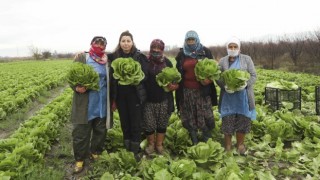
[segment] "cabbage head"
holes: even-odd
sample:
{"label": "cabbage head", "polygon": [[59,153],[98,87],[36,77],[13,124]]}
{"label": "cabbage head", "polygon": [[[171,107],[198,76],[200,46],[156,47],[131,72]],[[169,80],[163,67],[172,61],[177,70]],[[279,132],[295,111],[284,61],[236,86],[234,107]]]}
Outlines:
{"label": "cabbage head", "polygon": [[138,85],[140,82],[145,76],[141,68],[141,64],[130,57],[128,58],[118,58],[114,60],[111,64],[111,66],[113,69],[114,70],[113,77],[119,81],[117,82],[121,85]]}
{"label": "cabbage head", "polygon": [[246,71],[245,71],[238,69],[229,69],[221,73],[221,77],[223,81],[228,88],[229,90],[236,91],[241,87],[245,85],[246,85],[246,83],[250,78],[250,74]]}
{"label": "cabbage head", "polygon": [[165,92],[169,92],[169,89],[167,88],[168,84],[173,83],[179,83],[181,80],[181,75],[176,68],[172,67],[164,67],[160,73],[156,75],[156,80],[157,84],[165,90]]}
{"label": "cabbage head", "polygon": [[206,58],[202,60],[199,60],[195,67],[195,73],[197,81],[201,81],[206,79],[210,79],[211,81],[218,80],[220,77],[221,72],[218,64],[215,60]]}
{"label": "cabbage head", "polygon": [[70,68],[67,74],[67,80],[70,86],[75,86],[80,85],[86,87],[87,89],[94,90],[99,90],[99,76],[92,66],[83,63],[77,62],[73,62],[75,63],[72,63]]}

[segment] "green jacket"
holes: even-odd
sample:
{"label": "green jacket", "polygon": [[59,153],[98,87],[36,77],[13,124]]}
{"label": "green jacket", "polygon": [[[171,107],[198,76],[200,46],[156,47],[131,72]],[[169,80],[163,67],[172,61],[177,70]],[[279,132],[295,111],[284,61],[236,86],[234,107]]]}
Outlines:
{"label": "green jacket", "polygon": [[[71,122],[74,124],[87,124],[88,122],[88,107],[89,97],[89,93],[88,91],[82,94],[76,92],[75,90],[75,86],[69,86],[74,90],[72,104],[71,118]],[[111,128],[112,126],[112,115],[110,103],[110,95],[108,94],[106,99],[107,103],[106,109],[107,118],[106,116],[107,124],[107,129]],[[80,55],[73,61],[76,62],[86,63],[87,53],[84,53]],[[110,86],[109,75],[108,73],[106,78],[108,82],[107,89],[108,87],[107,92],[109,93]],[[109,68],[108,66],[107,64],[107,68]]]}

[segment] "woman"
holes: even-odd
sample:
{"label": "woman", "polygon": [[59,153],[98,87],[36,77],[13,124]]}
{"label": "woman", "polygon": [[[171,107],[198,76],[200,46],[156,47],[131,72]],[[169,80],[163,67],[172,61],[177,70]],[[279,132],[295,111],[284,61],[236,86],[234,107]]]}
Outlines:
{"label": "woman", "polygon": [[73,146],[74,156],[76,161],[74,169],[74,173],[78,173],[82,171],[84,166],[84,161],[87,155],[91,153],[91,158],[96,159],[103,150],[106,136],[106,118],[111,115],[108,112],[109,104],[107,92],[108,84],[108,78],[107,57],[105,53],[107,42],[105,38],[100,36],[95,36],[91,42],[91,47],[88,53],[83,53],[77,56],[74,61],[84,63],[92,66],[99,75],[99,91],[92,90],[80,85],[71,87],[74,91],[72,106],[71,118],[73,125],[72,135],[73,139]]}
{"label": "woman", "polygon": [[[124,145],[126,149],[134,153],[137,159],[140,148],[141,136],[142,130],[141,126],[142,122],[142,111],[146,98],[146,93],[143,80],[137,85],[120,85],[116,79],[115,80],[112,75],[111,80],[111,92],[112,106],[112,110],[118,109],[124,141]],[[128,31],[124,31],[120,36],[118,45],[113,53],[109,55],[109,59],[112,61],[118,58],[128,58],[130,57],[139,62],[145,75],[146,75],[147,57],[139,51],[136,47],[134,43],[132,34]]]}
{"label": "woman", "polygon": [[178,111],[180,111],[180,115],[183,125],[189,132],[193,145],[198,144],[198,137],[197,133],[199,129],[202,131],[203,140],[206,141],[212,137],[211,130],[215,127],[214,117],[213,113],[212,106],[217,105],[217,98],[216,89],[214,84],[211,80],[207,79],[200,82],[196,80],[195,71],[194,72],[195,67],[199,60],[206,58],[213,59],[213,57],[209,49],[201,44],[198,35],[195,31],[188,31],[185,36],[184,46],[175,58],[177,62],[176,66],[178,70],[182,76],[182,80],[179,84],[179,88],[176,92],[176,100]]}
{"label": "woman", "polygon": [[150,63],[147,67],[148,80],[146,80],[147,100],[144,110],[145,130],[145,134],[147,137],[148,145],[145,150],[146,154],[151,155],[156,149],[159,154],[163,154],[164,151],[163,144],[168,123],[171,114],[174,110],[174,106],[173,95],[172,91],[178,88],[178,84],[169,83],[168,88],[171,92],[165,92],[163,88],[158,85],[156,81],[156,76],[166,67],[173,67],[171,61],[163,55],[165,45],[163,41],[159,39],[155,39],[151,42],[149,56],[148,58]]}
{"label": "woman", "polygon": [[237,145],[236,143],[237,151],[243,156],[246,150],[244,143],[245,134],[250,132],[251,124],[251,119],[255,119],[255,107],[253,87],[257,77],[255,68],[252,60],[250,56],[246,55],[240,53],[240,41],[237,37],[233,37],[226,43],[227,51],[228,55],[220,59],[219,64],[221,68],[221,72],[234,68],[246,71],[250,74],[250,78],[247,82],[247,86],[242,89],[233,93],[227,90],[227,92],[223,81],[217,81],[221,89],[219,101],[219,109],[222,119],[222,131],[224,134],[225,147],[226,151],[230,151],[232,146],[231,143],[233,133],[236,134]]}

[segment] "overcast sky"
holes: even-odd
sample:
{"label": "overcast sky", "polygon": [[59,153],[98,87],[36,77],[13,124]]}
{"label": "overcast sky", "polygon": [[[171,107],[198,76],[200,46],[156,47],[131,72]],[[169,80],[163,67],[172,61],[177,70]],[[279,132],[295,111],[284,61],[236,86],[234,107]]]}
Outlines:
{"label": "overcast sky", "polygon": [[99,35],[105,36],[108,40],[107,51],[113,51],[117,44],[121,32],[128,30],[132,33],[137,47],[142,50],[148,50],[151,41],[156,38],[162,39],[166,45],[175,46],[182,46],[185,34],[189,30],[194,30],[198,32],[202,44],[206,46],[217,45],[223,45],[230,36],[237,36],[243,41],[248,41],[294,33],[313,31],[320,28],[320,0],[312,0],[297,1],[291,0],[216,0],[140,0],[14,0],[1,0],[0,5],[0,56],[30,56],[30,46],[36,47],[42,50],[56,51],[62,53],[88,50],[92,36]]}

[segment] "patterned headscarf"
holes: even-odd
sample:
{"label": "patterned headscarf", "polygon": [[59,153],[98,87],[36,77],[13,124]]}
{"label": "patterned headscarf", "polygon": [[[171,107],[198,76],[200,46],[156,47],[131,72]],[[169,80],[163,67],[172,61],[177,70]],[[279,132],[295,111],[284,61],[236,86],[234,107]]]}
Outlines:
{"label": "patterned headscarf", "polygon": [[[196,31],[191,30],[187,32],[185,36],[184,46],[183,50],[185,55],[193,58],[197,58],[197,55],[198,53],[203,51],[203,47],[200,41],[199,37]],[[191,38],[195,39],[195,44],[191,45],[189,45],[188,46],[187,41],[190,37]]]}
{"label": "patterned headscarf", "polygon": [[[90,57],[95,61],[100,64],[106,64],[107,61],[107,57],[105,53],[105,49],[107,44],[106,38],[105,38],[101,36],[96,36],[92,39],[91,43],[91,47],[89,51]],[[98,47],[98,44],[103,45],[104,45],[104,48],[102,48]]]}
{"label": "patterned headscarf", "polygon": [[[162,62],[163,60],[163,53],[165,45],[163,41],[159,39],[155,39],[151,42],[150,46],[149,59],[156,62]],[[158,52],[153,51],[153,47],[154,48],[157,47],[162,51]]]}

